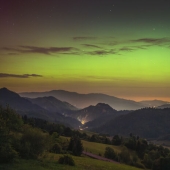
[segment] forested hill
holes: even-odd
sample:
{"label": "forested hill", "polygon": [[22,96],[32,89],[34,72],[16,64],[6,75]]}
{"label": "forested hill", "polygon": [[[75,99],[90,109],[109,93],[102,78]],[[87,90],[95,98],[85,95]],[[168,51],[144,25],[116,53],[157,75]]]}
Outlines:
{"label": "forested hill", "polygon": [[162,109],[147,108],[143,109],[137,110],[125,115],[120,116],[112,120],[111,120],[104,125],[94,130],[101,133],[107,133],[111,135],[119,134],[124,135],[126,135],[132,133],[140,136],[146,138],[156,138],[160,137],[164,135],[170,134],[170,108]]}

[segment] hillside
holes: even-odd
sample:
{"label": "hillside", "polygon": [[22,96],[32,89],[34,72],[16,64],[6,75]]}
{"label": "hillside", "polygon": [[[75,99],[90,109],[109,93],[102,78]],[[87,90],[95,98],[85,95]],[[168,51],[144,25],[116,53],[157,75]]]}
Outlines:
{"label": "hillside", "polygon": [[108,105],[103,103],[99,103],[95,106],[90,106],[80,110],[73,112],[67,116],[70,116],[78,120],[83,124],[90,121],[94,120],[100,117],[107,117],[109,115],[115,116],[117,115],[117,111],[112,108]]}
{"label": "hillside", "polygon": [[29,100],[19,96],[17,93],[11,91],[6,88],[1,88],[0,91],[0,105],[4,106],[8,105],[15,110],[21,115],[26,115],[29,117],[34,117],[44,119],[53,122],[63,123],[64,124],[77,128],[81,125],[81,123],[75,119],[70,117],[66,117],[61,114],[58,112],[53,112],[39,106],[40,105],[34,104],[30,101]]}
{"label": "hillside", "polygon": [[159,100],[143,100],[145,101],[141,101],[139,102],[147,107],[156,107],[167,104],[170,102]]}
{"label": "hillside", "polygon": [[115,119],[116,117],[130,113],[132,111],[128,111],[127,110],[123,111],[117,111],[117,114],[114,114],[102,115],[99,117],[91,121],[87,122],[86,123],[82,125],[82,129],[88,129],[88,130],[92,129],[97,128],[105,124],[109,121]]}
{"label": "hillside", "polygon": [[30,101],[34,104],[35,104],[51,112],[67,113],[69,113],[69,111],[76,110],[77,110],[77,108],[66,102],[63,102],[55,98],[55,97],[50,96],[48,97],[41,97],[30,99],[32,98],[26,98]]}
{"label": "hillside", "polygon": [[70,92],[62,90],[51,90],[53,91],[43,92],[28,92],[20,93],[20,96],[24,97],[33,98],[48,96],[52,96],[62,101],[65,101],[69,103],[78,108],[83,108],[87,107],[91,105],[95,105],[98,103],[105,103],[109,105],[113,108],[117,110],[134,110],[139,109],[145,107],[143,104],[130,100],[123,99],[112,96],[107,95],[105,94],[95,93],[85,94],[81,94],[74,92]]}
{"label": "hillside", "polygon": [[146,109],[143,109],[137,110],[125,115],[120,116],[114,119],[107,122],[102,126],[94,130],[101,133],[106,133],[112,135],[118,134],[123,135],[127,135],[131,133],[138,135],[141,137],[146,138],[158,138],[167,134],[170,134],[170,109],[156,109],[150,108]]}

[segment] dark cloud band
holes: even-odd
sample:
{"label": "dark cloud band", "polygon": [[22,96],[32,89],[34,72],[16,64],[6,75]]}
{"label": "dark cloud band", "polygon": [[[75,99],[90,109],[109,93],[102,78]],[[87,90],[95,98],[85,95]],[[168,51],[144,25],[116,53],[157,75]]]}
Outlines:
{"label": "dark cloud band", "polygon": [[20,46],[17,48],[12,48],[4,47],[3,50],[7,51],[11,51],[21,53],[36,53],[49,55],[53,53],[61,53],[66,52],[64,53],[68,52],[67,53],[78,51],[79,50],[73,47],[48,47],[50,48],[46,47],[42,47],[30,46]]}
{"label": "dark cloud band", "polygon": [[170,39],[168,38],[144,38],[140,39],[132,40],[132,42],[139,42],[151,44],[156,45],[161,45],[162,43],[162,45],[166,43],[170,43]]}
{"label": "dark cloud band", "polygon": [[32,74],[25,74],[21,75],[15,74],[1,73],[0,74],[0,78],[24,78],[37,77],[44,77],[42,75]]}

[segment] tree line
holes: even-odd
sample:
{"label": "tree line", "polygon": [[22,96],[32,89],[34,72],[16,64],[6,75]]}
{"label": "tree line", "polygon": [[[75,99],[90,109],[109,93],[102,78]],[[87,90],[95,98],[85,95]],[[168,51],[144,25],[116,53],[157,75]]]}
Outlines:
{"label": "tree line", "polygon": [[[36,159],[45,152],[61,153],[64,154],[70,153],[77,156],[80,156],[83,150],[83,146],[80,139],[78,135],[71,133],[72,131],[71,129],[66,127],[62,125],[59,125],[42,120],[33,118],[27,118],[26,116],[22,117],[15,112],[14,110],[9,107],[5,107],[0,106],[0,163],[8,163],[13,162],[18,159]],[[60,134],[64,134],[68,136],[72,135],[70,139],[71,140],[59,138]]]}

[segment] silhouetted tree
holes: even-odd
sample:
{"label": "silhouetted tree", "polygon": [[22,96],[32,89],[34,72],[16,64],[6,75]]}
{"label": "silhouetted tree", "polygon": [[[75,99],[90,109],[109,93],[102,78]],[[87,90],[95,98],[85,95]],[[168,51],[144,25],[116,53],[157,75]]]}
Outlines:
{"label": "silhouetted tree", "polygon": [[116,146],[121,145],[122,141],[122,139],[118,136],[120,135],[115,135],[112,140],[112,144],[114,145],[118,145]]}
{"label": "silhouetted tree", "polygon": [[68,148],[68,150],[72,152],[72,154],[76,156],[80,156],[81,155],[83,150],[83,146],[81,141],[79,137],[75,135],[71,137],[70,140]]}

